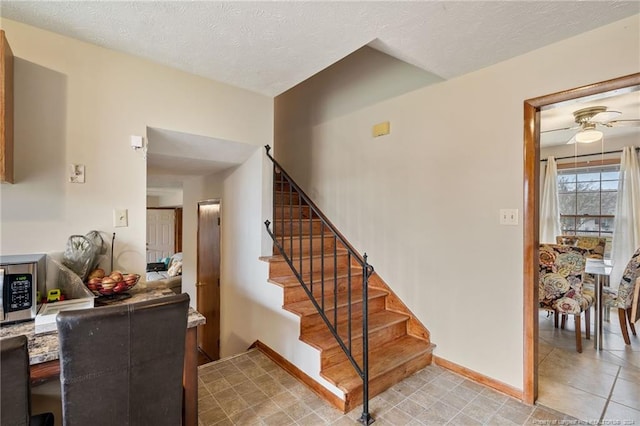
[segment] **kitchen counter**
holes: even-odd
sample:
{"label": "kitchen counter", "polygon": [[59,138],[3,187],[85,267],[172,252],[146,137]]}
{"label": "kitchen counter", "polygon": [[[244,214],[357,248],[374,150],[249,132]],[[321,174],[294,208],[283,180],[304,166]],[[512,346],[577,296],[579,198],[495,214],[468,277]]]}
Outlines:
{"label": "kitchen counter", "polygon": [[[58,340],[57,331],[48,332],[48,333],[35,334],[35,322],[29,321],[0,327],[0,338],[19,335],[26,335],[28,339],[30,362],[31,365],[38,364],[58,359]],[[169,289],[155,289],[151,290],[143,289],[137,290],[136,286],[129,293],[132,297],[112,304],[129,304],[158,298],[175,294]],[[205,317],[191,307],[188,314],[188,328],[194,327],[205,323]]]}

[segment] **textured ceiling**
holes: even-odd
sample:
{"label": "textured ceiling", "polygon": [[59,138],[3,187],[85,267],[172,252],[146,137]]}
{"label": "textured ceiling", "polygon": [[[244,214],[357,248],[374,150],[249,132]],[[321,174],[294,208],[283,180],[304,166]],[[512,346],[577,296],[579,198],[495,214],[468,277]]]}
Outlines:
{"label": "textured ceiling", "polygon": [[215,174],[242,164],[260,147],[253,145],[156,128],[148,127],[147,132],[148,143],[147,164],[147,187],[156,188],[178,188],[182,186],[182,180],[189,177]]}
{"label": "textured ceiling", "polygon": [[420,1],[404,2],[392,1],[356,2],[336,1],[94,1],[12,1],[2,0],[1,16],[108,48],[142,57],[189,72],[269,96],[276,96],[315,74],[363,46],[367,45],[445,79],[461,75],[640,12],[640,2],[594,1]]}
{"label": "textured ceiling", "polygon": [[[1,0],[0,16],[107,48],[137,56],[191,73],[269,96],[276,96],[332,65],[365,45],[424,70],[433,83],[465,74],[632,15],[640,13],[640,1],[373,1],[39,1],[21,1]],[[181,186],[181,180],[188,176],[211,174],[240,164],[254,149],[240,144],[160,129],[148,129],[148,185],[160,188]],[[573,126],[571,113],[575,105],[544,112],[543,126],[548,128]],[[543,134],[542,145],[565,143],[572,133]],[[186,154],[192,151],[202,153],[202,144],[215,144],[216,158]],[[636,91],[635,106],[624,106],[629,118],[640,118],[640,96]],[[616,110],[615,99],[607,99],[607,105]]]}

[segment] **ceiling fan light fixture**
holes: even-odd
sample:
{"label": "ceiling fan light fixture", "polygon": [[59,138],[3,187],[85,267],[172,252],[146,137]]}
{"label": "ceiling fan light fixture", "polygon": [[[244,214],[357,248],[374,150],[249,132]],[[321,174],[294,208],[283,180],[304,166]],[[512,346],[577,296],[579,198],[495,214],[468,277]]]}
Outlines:
{"label": "ceiling fan light fixture", "polygon": [[596,130],[592,129],[588,129],[577,133],[575,136],[575,141],[579,143],[592,143],[601,140],[603,136],[603,132]]}

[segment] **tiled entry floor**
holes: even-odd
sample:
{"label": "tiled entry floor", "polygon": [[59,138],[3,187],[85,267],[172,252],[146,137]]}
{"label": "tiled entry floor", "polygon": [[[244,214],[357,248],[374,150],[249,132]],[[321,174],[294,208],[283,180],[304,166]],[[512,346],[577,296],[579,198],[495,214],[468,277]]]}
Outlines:
{"label": "tiled entry floor", "polygon": [[603,351],[595,350],[592,340],[583,339],[583,353],[576,352],[573,319],[568,320],[565,330],[553,328],[553,317],[547,317],[546,312],[541,311],[539,315],[539,333],[538,370],[539,384],[538,403],[569,414],[583,421],[599,421],[604,424],[627,425],[640,425],[640,336],[630,335],[631,345],[625,345],[621,335],[617,312],[612,309],[609,322],[604,322]]}
{"label": "tiled entry floor", "polygon": [[[361,413],[361,406],[345,415],[326,403],[258,350],[254,349],[246,353],[204,365],[199,367],[199,424],[203,426],[214,425],[355,425]],[[370,412],[376,420],[375,425],[470,425],[576,424],[575,419],[553,410],[540,406],[531,407],[491,389],[475,383],[435,365],[431,365],[372,399],[370,403]]]}

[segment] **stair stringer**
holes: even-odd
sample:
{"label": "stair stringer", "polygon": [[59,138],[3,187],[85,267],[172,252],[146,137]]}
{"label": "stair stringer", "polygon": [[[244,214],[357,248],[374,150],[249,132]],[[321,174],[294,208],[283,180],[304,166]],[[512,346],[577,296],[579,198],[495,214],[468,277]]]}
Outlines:
{"label": "stair stringer", "polygon": [[[383,279],[375,272],[369,278],[369,287],[386,291],[388,294],[386,297],[386,308],[387,310],[408,315],[409,319],[407,325],[407,334],[430,343],[431,343],[429,331],[421,322],[393,291]],[[435,344],[432,345],[435,349]]]}

